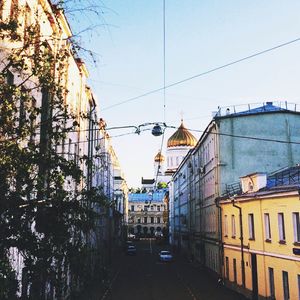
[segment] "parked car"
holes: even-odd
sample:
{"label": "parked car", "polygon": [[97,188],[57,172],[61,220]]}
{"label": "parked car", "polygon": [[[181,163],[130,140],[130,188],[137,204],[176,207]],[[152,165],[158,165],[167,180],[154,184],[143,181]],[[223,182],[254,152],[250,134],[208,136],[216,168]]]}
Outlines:
{"label": "parked car", "polygon": [[128,234],[128,240],[139,241],[139,237],[137,235],[133,234]]}
{"label": "parked car", "polygon": [[126,252],[128,256],[129,255],[136,255],[136,249],[135,245],[128,245],[127,248]]}
{"label": "parked car", "polygon": [[126,240],[123,245],[124,250],[126,250],[129,245],[135,245],[132,243],[134,242],[130,240]]}
{"label": "parked car", "polygon": [[159,252],[159,260],[163,262],[166,262],[173,261],[173,256],[170,251],[164,250],[163,250]]}

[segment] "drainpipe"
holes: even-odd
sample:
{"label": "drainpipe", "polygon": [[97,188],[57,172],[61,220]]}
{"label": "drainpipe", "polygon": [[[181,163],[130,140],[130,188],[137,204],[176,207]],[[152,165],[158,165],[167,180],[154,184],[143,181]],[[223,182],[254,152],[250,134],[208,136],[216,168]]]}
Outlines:
{"label": "drainpipe", "polygon": [[243,236],[242,215],[242,209],[241,207],[236,205],[234,201],[236,200],[233,197],[232,201],[232,205],[239,210],[239,216],[240,232],[241,250],[241,260],[242,278],[242,285],[244,289],[245,287],[245,271],[244,254]]}
{"label": "drainpipe", "polygon": [[218,209],[218,222],[219,244],[219,274],[221,277],[225,277],[223,275],[223,271],[222,267],[224,258],[223,243],[223,238],[222,240],[223,235],[222,230],[222,209],[219,203],[219,199],[218,196],[215,200],[215,204]]}

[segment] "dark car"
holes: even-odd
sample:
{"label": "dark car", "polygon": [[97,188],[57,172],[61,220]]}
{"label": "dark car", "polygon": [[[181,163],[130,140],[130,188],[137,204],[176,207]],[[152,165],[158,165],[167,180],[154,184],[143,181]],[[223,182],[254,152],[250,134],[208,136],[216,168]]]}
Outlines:
{"label": "dark car", "polygon": [[128,256],[129,255],[136,255],[136,249],[135,245],[128,245],[127,248],[126,252]]}

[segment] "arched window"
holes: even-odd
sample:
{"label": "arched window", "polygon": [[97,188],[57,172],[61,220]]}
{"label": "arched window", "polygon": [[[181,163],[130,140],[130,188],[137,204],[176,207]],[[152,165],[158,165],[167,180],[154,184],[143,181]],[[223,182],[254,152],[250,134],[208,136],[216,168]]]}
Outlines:
{"label": "arched window", "polygon": [[249,181],[248,186],[248,190],[251,191],[253,190],[253,186],[252,182]]}

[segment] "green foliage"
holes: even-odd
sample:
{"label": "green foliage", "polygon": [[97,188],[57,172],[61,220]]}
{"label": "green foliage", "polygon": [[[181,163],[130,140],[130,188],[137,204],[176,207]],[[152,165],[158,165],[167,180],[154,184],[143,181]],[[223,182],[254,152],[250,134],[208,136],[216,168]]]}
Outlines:
{"label": "green foliage", "polygon": [[158,182],[157,187],[159,189],[164,189],[168,187],[168,184],[165,182]]}
{"label": "green foliage", "polygon": [[[61,275],[69,270],[78,281],[82,281],[82,269],[87,260],[87,244],[85,238],[95,227],[97,214],[93,208],[103,206],[105,199],[100,189],[88,189],[78,187],[85,181],[77,160],[67,159],[64,154],[56,151],[57,147],[63,144],[69,132],[78,130],[78,116],[72,115],[64,103],[64,96],[68,93],[63,84],[66,61],[70,54],[67,43],[54,53],[50,49],[47,41],[41,41],[38,28],[34,25],[28,28],[27,38],[22,47],[18,47],[9,52],[0,52],[4,65],[0,73],[0,229],[1,269],[0,278],[0,299],[14,299],[17,287],[16,276],[7,259],[10,249],[17,249],[24,259],[23,276],[31,287],[30,292],[32,299],[44,299],[45,286],[50,283],[55,290],[57,296],[62,298],[67,278]],[[14,21],[0,23],[0,37],[14,42],[20,40],[18,33],[18,24]],[[33,97],[34,93],[42,94],[42,104],[38,105]],[[12,83],[9,79],[12,73],[19,79]]]}

